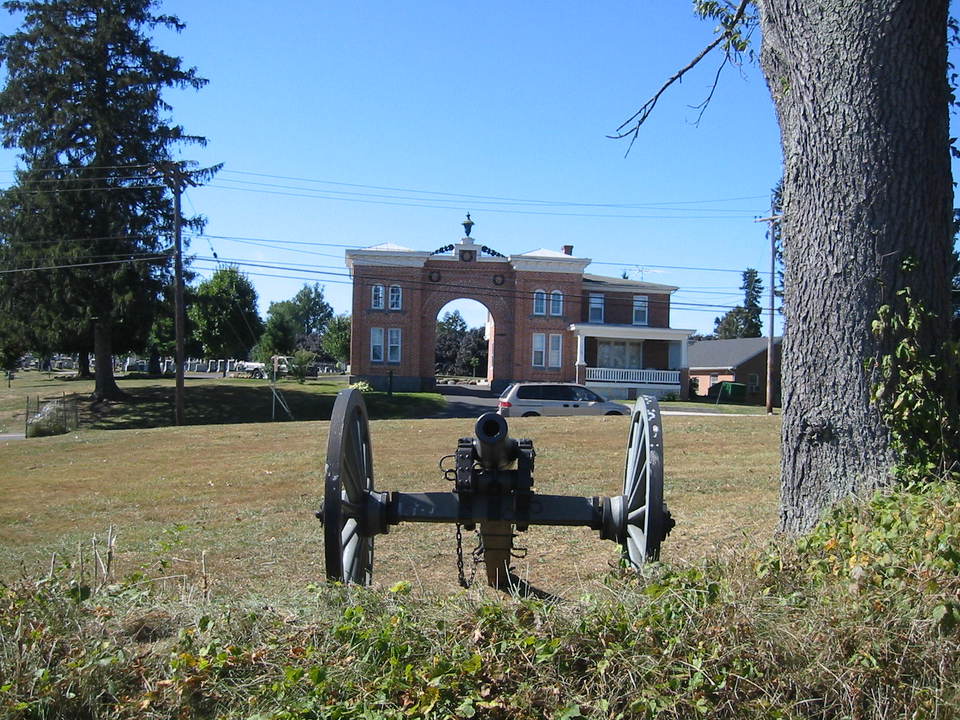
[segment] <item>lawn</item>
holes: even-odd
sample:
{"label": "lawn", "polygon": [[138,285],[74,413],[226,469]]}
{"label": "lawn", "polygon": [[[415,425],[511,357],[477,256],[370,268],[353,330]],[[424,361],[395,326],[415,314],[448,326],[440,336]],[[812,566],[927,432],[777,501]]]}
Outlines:
{"label": "lawn", "polygon": [[[255,593],[274,597],[324,577],[322,529],[312,514],[320,506],[328,421],[304,421],[111,430],[83,429],[65,436],[0,442],[0,571],[5,577],[42,572],[53,557],[90,563],[92,537],[101,542],[112,524],[118,536],[115,569],[121,577],[143,569],[154,575],[198,577],[203,559],[209,583],[216,595]],[[695,562],[713,550],[769,536],[776,523],[779,418],[725,416],[664,418],[666,496],[678,525],[663,547],[663,559]],[[544,493],[610,495],[619,493],[628,422],[625,417],[511,418],[511,436],[533,438],[536,450],[535,489]],[[408,491],[449,489],[438,469],[439,458],[455,451],[457,439],[472,432],[472,420],[388,420],[371,421],[377,489]],[[567,595],[603,576],[617,558],[617,547],[587,529],[533,528],[515,543],[528,548],[527,558],[517,562],[517,571],[545,590]],[[375,581],[380,586],[407,579],[417,587],[445,593],[457,589],[453,527],[419,524],[396,527],[376,540]],[[288,399],[298,393],[322,399],[310,386],[283,386]],[[467,558],[476,541],[471,533],[464,536]],[[241,396],[246,386],[239,381],[230,386]],[[209,419],[224,411],[213,409],[203,415]],[[231,407],[242,401],[230,394]]]}

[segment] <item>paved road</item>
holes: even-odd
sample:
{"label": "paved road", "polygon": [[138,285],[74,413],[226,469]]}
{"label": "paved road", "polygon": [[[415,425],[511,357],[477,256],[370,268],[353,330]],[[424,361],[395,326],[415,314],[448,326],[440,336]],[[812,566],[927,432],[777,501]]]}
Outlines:
{"label": "paved road", "polygon": [[486,386],[438,385],[436,390],[447,399],[447,406],[443,411],[432,417],[441,418],[477,418],[485,412],[496,411],[499,395],[490,392]]}

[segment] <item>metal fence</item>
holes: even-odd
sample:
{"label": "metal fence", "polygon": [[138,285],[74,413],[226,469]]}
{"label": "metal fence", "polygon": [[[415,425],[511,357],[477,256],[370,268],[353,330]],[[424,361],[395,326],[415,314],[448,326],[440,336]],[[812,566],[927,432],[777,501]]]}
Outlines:
{"label": "metal fence", "polygon": [[77,402],[75,397],[68,397],[64,393],[57,397],[27,396],[26,401],[25,430],[25,438],[64,434],[78,428],[79,424],[79,411]]}

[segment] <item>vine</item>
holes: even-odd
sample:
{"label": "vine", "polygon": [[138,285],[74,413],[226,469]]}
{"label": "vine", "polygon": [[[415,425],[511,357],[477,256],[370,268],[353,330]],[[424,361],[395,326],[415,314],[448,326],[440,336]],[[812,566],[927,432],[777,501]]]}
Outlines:
{"label": "vine", "polygon": [[[937,354],[926,354],[919,339],[936,315],[927,309],[921,299],[915,298],[910,286],[896,292],[904,305],[898,312],[890,305],[881,306],[871,328],[875,337],[893,349],[890,353],[868,360],[868,370],[874,371],[876,380],[871,389],[871,399],[878,408],[890,433],[891,447],[897,459],[892,472],[900,481],[913,482],[939,478],[960,479],[960,423],[957,416],[957,400],[944,393],[956,392],[958,372],[960,365],[960,341],[946,340]],[[916,269],[916,260],[904,260],[902,269],[906,274]]]}

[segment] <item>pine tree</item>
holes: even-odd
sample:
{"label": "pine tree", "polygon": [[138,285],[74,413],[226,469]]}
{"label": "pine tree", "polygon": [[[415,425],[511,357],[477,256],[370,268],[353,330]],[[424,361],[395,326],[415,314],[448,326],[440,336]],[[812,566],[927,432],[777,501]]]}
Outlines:
{"label": "pine tree", "polygon": [[19,31],[0,38],[0,58],[7,77],[0,93],[0,133],[4,146],[21,149],[15,185],[4,193],[0,214],[4,266],[36,270],[17,273],[0,288],[2,294],[31,298],[16,309],[28,318],[35,341],[40,335],[61,342],[72,334],[88,341],[91,328],[96,359],[96,399],[123,397],[113,378],[112,353],[145,344],[161,289],[169,280],[170,257],[165,247],[172,214],[170,197],[155,175],[162,164],[170,161],[172,149],[184,142],[204,143],[203,138],[190,136],[167,118],[171,109],[160,95],[165,88],[200,88],[206,83],[177,59],[154,48],[147,34],[160,27],[180,31],[185,26],[174,16],[155,14],[155,0],[7,0],[3,8],[23,16]]}
{"label": "pine tree", "polygon": [[749,267],[742,275],[743,281],[740,289],[744,291],[744,303],[728,311],[724,316],[716,318],[714,333],[718,339],[761,337],[762,328],[760,299],[762,292],[762,282],[757,271]]}

